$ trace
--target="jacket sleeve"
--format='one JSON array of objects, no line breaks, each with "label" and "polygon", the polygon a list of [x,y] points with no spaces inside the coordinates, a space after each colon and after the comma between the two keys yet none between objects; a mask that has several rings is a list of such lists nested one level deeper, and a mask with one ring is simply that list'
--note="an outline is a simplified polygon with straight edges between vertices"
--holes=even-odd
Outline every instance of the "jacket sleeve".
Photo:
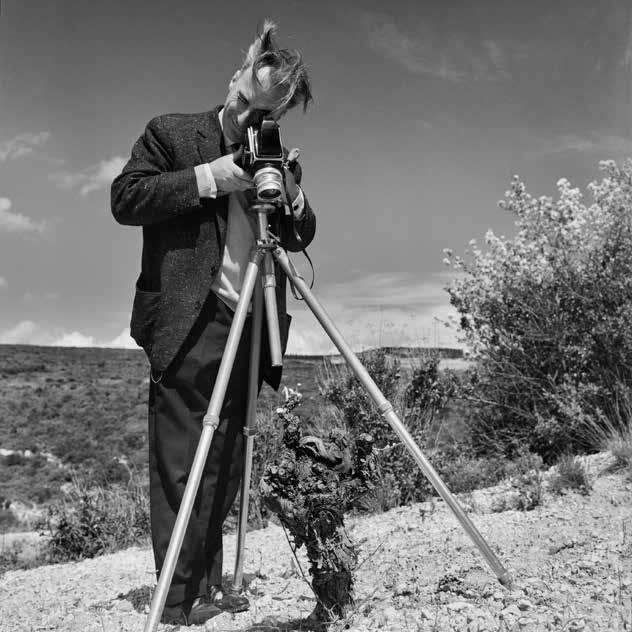
[{"label": "jacket sleeve", "polygon": [[[289,251],[294,252],[299,252],[310,244],[315,234],[316,224],[316,217],[304,193],[304,208],[300,219],[289,217],[285,216],[281,236],[282,245]],[[297,238],[297,234],[300,239]]]},{"label": "jacket sleeve", "polygon": [[144,133],[133,146],[131,157],[119,176],[114,179],[111,188],[111,208],[114,218],[121,224],[139,226],[149,225],[168,220],[184,213],[188,213],[201,207],[194,167],[174,171],[172,149],[173,143],[159,116],[149,122]]}]

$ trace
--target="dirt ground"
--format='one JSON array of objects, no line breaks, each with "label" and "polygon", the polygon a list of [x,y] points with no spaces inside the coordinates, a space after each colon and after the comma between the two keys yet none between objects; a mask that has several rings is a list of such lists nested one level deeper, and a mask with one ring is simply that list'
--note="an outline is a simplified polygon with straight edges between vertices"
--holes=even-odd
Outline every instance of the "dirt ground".
[{"label": "dirt ground", "polygon": [[[440,631],[632,631],[632,484],[619,474],[607,473],[608,454],[588,458],[594,490],[587,496],[574,492],[561,496],[544,493],[543,503],[531,511],[491,511],[501,497],[512,492],[506,484],[461,498],[477,527],[515,579],[511,590],[501,586],[444,502],[439,500],[392,510],[383,514],[349,519],[349,534],[360,546],[360,563],[357,571],[356,606],[346,619],[329,625],[330,632],[377,630],[421,632]],[[136,548],[81,562],[10,572],[0,578],[0,630],[6,632],[57,630],[68,632],[137,632],[144,627],[153,581],[153,562],[150,550]],[[192,630],[262,632],[309,629],[303,620],[313,609],[316,601],[300,570],[307,574],[306,557],[299,551],[297,564],[281,527],[272,526],[248,534],[245,563],[247,594],[251,602],[250,611],[234,615],[225,613]],[[234,537],[225,538],[225,571],[232,572],[235,545]],[[175,626],[160,625],[158,630],[176,630]]]}]

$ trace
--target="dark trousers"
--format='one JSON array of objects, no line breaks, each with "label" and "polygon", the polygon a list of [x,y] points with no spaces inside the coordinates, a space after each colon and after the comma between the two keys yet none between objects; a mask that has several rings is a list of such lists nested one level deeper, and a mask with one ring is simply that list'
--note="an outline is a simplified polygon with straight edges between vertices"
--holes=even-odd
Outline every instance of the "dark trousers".
[{"label": "dark trousers", "polygon": [[[232,311],[211,292],[197,321],[175,359],[157,383],[150,381],[149,409],[149,459],[151,530],[156,569],[160,573],[201,433],[203,417],[206,413],[233,317]],[[213,436],[209,454],[169,591],[166,604],[172,606],[204,595],[208,586],[222,583],[222,526],[239,489],[243,463],[243,425],[246,417],[248,373],[251,331],[251,320],[248,316],[240,343],[220,417],[220,423]]]}]

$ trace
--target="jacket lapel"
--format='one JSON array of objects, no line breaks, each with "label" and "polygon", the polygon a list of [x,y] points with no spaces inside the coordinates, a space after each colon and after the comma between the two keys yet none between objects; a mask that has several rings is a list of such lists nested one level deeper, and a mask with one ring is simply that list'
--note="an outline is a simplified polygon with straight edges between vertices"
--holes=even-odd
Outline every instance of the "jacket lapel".
[{"label": "jacket lapel", "polygon": [[198,153],[202,162],[211,162],[225,153],[225,149],[221,127],[219,122],[218,113],[222,106],[218,106],[209,112],[203,118],[198,126],[196,138]]}]

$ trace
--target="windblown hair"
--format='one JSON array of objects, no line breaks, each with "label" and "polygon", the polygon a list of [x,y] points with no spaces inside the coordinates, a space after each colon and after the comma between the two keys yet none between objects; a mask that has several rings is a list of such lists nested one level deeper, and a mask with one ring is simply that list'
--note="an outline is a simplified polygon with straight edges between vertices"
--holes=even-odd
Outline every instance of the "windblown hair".
[{"label": "windblown hair", "polygon": [[284,88],[285,96],[279,105],[279,109],[290,109],[302,102],[304,112],[313,100],[310,81],[306,67],[298,50],[280,48],[273,39],[277,31],[277,26],[273,21],[265,19],[261,32],[250,46],[242,66],[242,70],[251,68],[254,81],[260,84],[257,73],[263,67],[272,67],[271,79],[272,85]]}]

